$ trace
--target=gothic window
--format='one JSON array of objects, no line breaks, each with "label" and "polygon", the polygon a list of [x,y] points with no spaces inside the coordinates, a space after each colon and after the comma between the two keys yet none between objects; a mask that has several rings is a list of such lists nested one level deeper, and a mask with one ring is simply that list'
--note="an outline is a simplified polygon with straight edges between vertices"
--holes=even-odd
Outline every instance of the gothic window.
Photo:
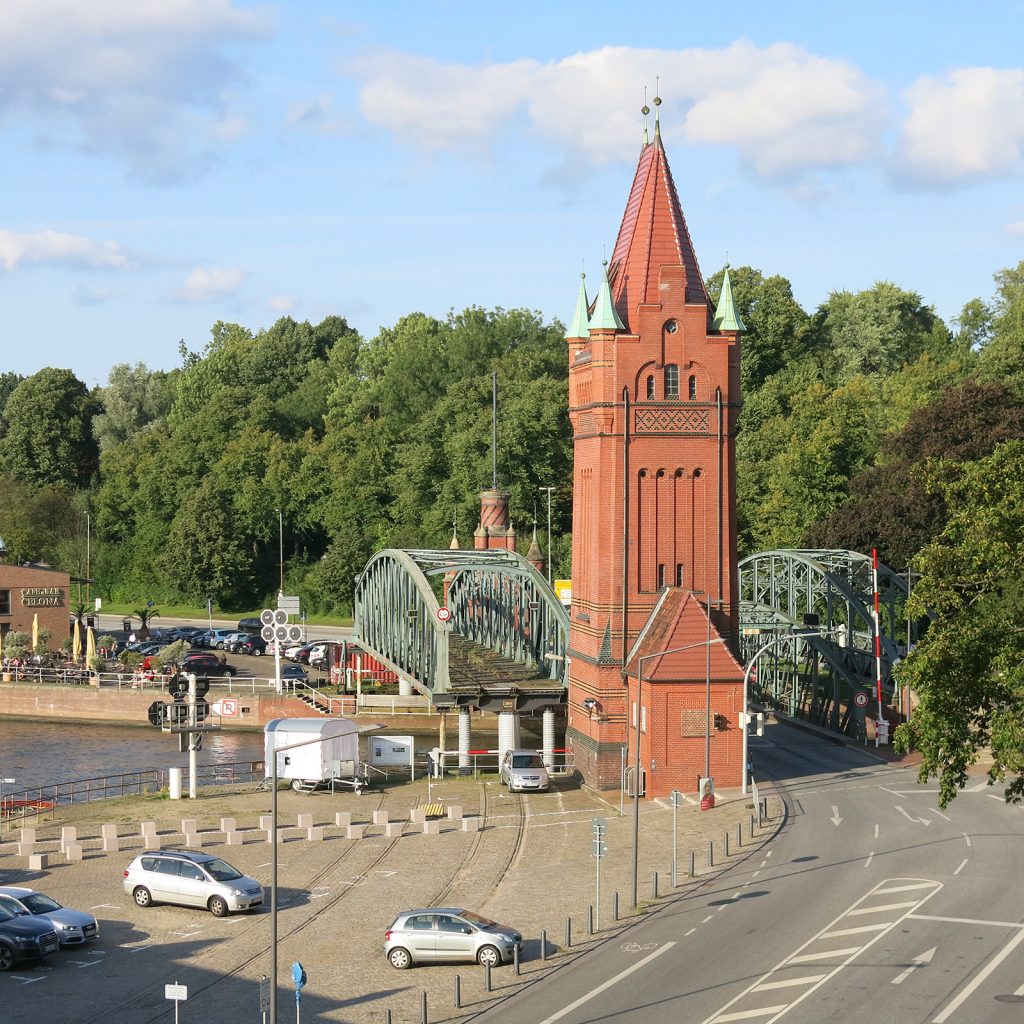
[{"label": "gothic window", "polygon": [[672,364],[667,364],[664,371],[665,391],[665,400],[678,400],[680,395],[679,389],[680,385],[679,366]]},{"label": "gothic window", "polygon": [[678,324],[676,320],[670,320],[665,323],[664,328],[667,334],[672,334],[676,333],[678,329]]},{"label": "gothic window", "polygon": [[665,589],[665,567],[664,563],[659,563],[657,571],[657,585],[659,590]]},{"label": "gothic window", "polygon": [[695,400],[697,396],[697,383],[695,375],[690,375],[688,382],[688,396],[690,400]]},{"label": "gothic window", "polygon": [[676,563],[675,584],[676,587],[683,587],[683,567],[682,563]]},{"label": "gothic window", "polygon": [[646,380],[646,396],[648,400],[653,400],[655,397],[655,384],[653,375],[649,375]]}]

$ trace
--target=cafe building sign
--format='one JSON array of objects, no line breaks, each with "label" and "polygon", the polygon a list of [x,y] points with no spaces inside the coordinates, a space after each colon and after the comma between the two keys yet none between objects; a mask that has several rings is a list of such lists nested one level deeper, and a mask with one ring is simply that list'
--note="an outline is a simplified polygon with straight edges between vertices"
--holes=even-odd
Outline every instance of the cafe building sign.
[{"label": "cafe building sign", "polygon": [[64,605],[64,589],[56,587],[22,588],[22,607],[59,607]]}]

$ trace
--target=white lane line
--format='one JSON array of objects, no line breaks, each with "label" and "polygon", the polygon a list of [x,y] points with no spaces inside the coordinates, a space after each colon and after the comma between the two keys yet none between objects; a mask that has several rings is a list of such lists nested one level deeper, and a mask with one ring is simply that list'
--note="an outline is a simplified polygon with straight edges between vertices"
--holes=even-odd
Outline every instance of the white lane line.
[{"label": "white lane line", "polygon": [[708,915],[701,923],[701,924],[705,924],[713,919],[713,915]]},{"label": "white lane line", "polygon": [[793,957],[787,962],[790,964],[795,964],[833,958],[858,953],[862,947],[849,947]]},{"label": "white lane line", "polygon": [[956,918],[957,917],[936,916],[909,914],[907,918],[918,920],[926,920],[938,922],[1015,928],[1024,930],[1024,923],[992,920]]},{"label": "white lane line", "polygon": [[99,904],[101,905],[96,905],[89,908],[90,910],[99,909],[120,909],[119,905],[103,904]]},{"label": "white lane line", "polygon": [[939,809],[932,808],[930,812],[936,814],[940,817],[947,821],[951,821],[951,818],[943,813]]},{"label": "white lane line", "polygon": [[29,984],[40,981],[45,980],[44,976],[35,977],[31,978],[22,976],[10,975],[13,980],[17,980],[25,984]]},{"label": "white lane line", "polygon": [[932,883],[925,883],[921,884],[915,884],[876,889],[874,895],[883,895],[901,892],[917,890],[932,887]]},{"label": "white lane line", "polygon": [[715,1018],[716,1024],[719,1022],[726,1022],[750,1019],[757,1017],[770,1016],[781,1010],[785,1009],[788,1004],[780,1004],[780,1005],[755,1009],[727,1014]]},{"label": "white lane line", "polygon": [[765,852],[765,857],[767,858],[772,856],[773,851],[769,850]]},{"label": "white lane line", "polygon": [[877,906],[860,908],[849,912],[849,916],[853,916],[897,910],[915,906],[918,901],[913,900]]},{"label": "white lane line", "polygon": [[874,826],[874,838],[878,839],[879,837],[879,825],[876,823]]},{"label": "white lane line", "polygon": [[864,868],[868,868],[870,865],[874,856],[874,851],[871,851],[868,856],[864,864]]},{"label": "white lane line", "polygon": [[1005,797],[995,794],[986,794],[990,798],[996,800],[1002,803],[1005,803]]},{"label": "white lane line", "polygon": [[135,947],[128,947],[128,951],[131,953],[135,953],[146,950],[152,947],[152,943],[148,944]]},{"label": "white lane line", "polygon": [[808,976],[764,983],[756,986],[752,991],[762,991],[773,990],[781,988],[814,983],[822,980],[827,976],[822,974],[818,975]]},{"label": "white lane line", "polygon": [[685,934],[684,937],[687,937],[691,935],[697,930],[696,927],[689,929]]},{"label": "white lane line", "polygon": [[953,871],[954,875],[958,875],[968,862],[968,858],[964,858],[954,872]]},{"label": "white lane line", "polygon": [[937,1017],[933,1018],[932,1024],[943,1024],[958,1008],[1012,952],[1024,939],[1024,929],[1021,929],[989,962],[961,991],[943,1010]]},{"label": "white lane line", "polygon": [[1019,996],[1024,996],[1024,983],[1014,992],[1014,995]]},{"label": "white lane line", "polygon": [[883,930],[891,925],[887,922],[876,924],[832,931],[827,932],[820,936],[822,938],[830,938],[841,937],[851,935],[868,933]]},{"label": "white lane line", "polygon": [[646,957],[632,965],[575,1001],[544,1020],[540,1024],[550,1024],[562,1018],[633,973],[674,947],[675,942],[669,941]]},{"label": "white lane line", "polygon": [[966,833],[961,833],[968,847],[972,845],[970,836]]},{"label": "white lane line", "polygon": [[752,878],[756,878],[760,873],[760,869],[753,871]]}]

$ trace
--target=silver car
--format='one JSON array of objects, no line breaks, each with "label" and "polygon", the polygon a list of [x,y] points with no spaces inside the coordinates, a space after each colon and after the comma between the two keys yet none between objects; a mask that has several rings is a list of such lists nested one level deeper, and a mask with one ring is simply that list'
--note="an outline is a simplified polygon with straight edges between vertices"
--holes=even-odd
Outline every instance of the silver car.
[{"label": "silver car", "polygon": [[197,852],[182,850],[166,850],[138,855],[124,872],[123,890],[131,896],[138,907],[146,908],[157,902],[208,908],[218,918],[233,912],[250,910],[263,904],[264,895],[261,884],[243,874],[221,858]]},{"label": "silver car", "polygon": [[31,915],[50,922],[57,935],[61,947],[81,944],[99,935],[98,922],[92,914],[67,908],[44,894],[30,888],[15,886],[0,886],[0,903],[17,915]]},{"label": "silver car", "polygon": [[523,791],[546,791],[549,787],[549,778],[541,755],[538,751],[530,749],[513,749],[506,752],[502,759],[500,767],[500,781],[507,786],[510,792]]},{"label": "silver car", "polygon": [[497,923],[468,910],[448,907],[411,910],[398,915],[385,934],[384,952],[393,967],[402,970],[417,962],[474,961],[482,965],[496,966],[514,959],[514,951],[521,947],[522,935],[515,929]]}]

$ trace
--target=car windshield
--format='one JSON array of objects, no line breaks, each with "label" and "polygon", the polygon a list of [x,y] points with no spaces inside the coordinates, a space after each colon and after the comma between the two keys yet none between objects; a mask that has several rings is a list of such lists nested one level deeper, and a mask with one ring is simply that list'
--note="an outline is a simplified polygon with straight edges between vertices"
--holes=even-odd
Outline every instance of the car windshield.
[{"label": "car windshield", "polygon": [[41,893],[33,893],[23,897],[21,900],[22,904],[33,914],[44,914],[62,909],[61,905],[49,897]]},{"label": "car windshield", "polygon": [[543,767],[543,762],[541,757],[536,754],[523,754],[519,755],[514,755],[512,761],[513,768],[539,768]]},{"label": "car windshield", "polygon": [[217,858],[209,862],[204,865],[206,871],[217,881],[227,881],[243,877],[241,873],[235,868],[221,859]]},{"label": "car windshield", "polygon": [[482,928],[487,928],[496,926],[496,922],[471,911],[462,911],[458,916]]},{"label": "car windshield", "polygon": [[9,921],[15,919],[15,914],[8,910],[6,906],[0,904],[0,921]]}]

